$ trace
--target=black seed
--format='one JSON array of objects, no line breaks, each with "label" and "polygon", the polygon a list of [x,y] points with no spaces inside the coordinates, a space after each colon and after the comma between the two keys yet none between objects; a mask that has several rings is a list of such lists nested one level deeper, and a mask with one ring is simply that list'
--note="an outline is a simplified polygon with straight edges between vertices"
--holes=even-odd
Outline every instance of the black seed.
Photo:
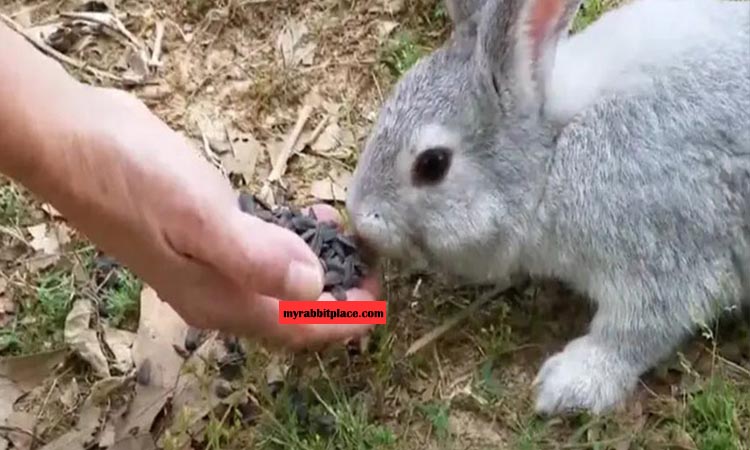
[{"label": "black seed", "polygon": [[355,288],[359,286],[361,282],[361,277],[357,275],[354,275],[348,279],[343,283],[343,287],[348,290],[349,289]]},{"label": "black seed", "polygon": [[151,359],[145,359],[142,364],[138,369],[136,375],[136,379],[137,383],[144,386],[149,385],[151,377]]},{"label": "black seed", "polygon": [[310,207],[308,216],[316,222],[317,222],[317,216],[314,211],[312,207],[311,209]]},{"label": "black seed", "polygon": [[315,228],[306,231],[302,233],[300,237],[307,243],[310,244],[313,238],[317,231]]},{"label": "black seed", "polygon": [[239,197],[239,204],[241,211],[250,214],[255,215],[256,211],[256,204],[252,195],[245,193],[241,193]]},{"label": "black seed", "polygon": [[328,226],[322,225],[320,231],[322,238],[323,242],[329,243],[335,240],[338,234],[338,229]]},{"label": "black seed", "polygon": [[361,341],[357,340],[351,340],[346,343],[347,354],[351,357],[357,356],[361,354]]},{"label": "black seed", "polygon": [[297,216],[292,218],[292,222],[297,233],[301,233],[316,227],[316,222],[308,217],[302,216]]},{"label": "black seed", "polygon": [[309,244],[313,252],[316,256],[320,256],[322,244],[321,233],[320,235],[320,230],[317,226],[315,230],[316,231],[310,243]]},{"label": "black seed", "polygon": [[298,423],[302,424],[306,424],[308,420],[308,413],[307,406],[302,395],[298,389],[294,389],[290,397],[290,402],[298,419]]},{"label": "black seed", "polygon": [[329,414],[323,414],[315,418],[315,427],[318,434],[324,437],[328,437],[333,435],[336,429],[336,421],[335,417]]},{"label": "black seed", "polygon": [[340,286],[336,286],[331,289],[331,293],[334,298],[335,299],[339,301],[343,301],[347,299],[346,290],[342,287],[339,285]]},{"label": "black seed", "polygon": [[340,272],[334,271],[329,271],[325,273],[325,281],[324,283],[326,288],[335,286],[341,284],[344,280],[344,278]]},{"label": "black seed", "polygon": [[258,417],[259,413],[259,408],[252,401],[247,401],[238,405],[238,409],[241,414],[243,424],[248,425],[255,423]]},{"label": "black seed", "polygon": [[242,374],[242,369],[245,361],[243,356],[235,353],[229,353],[221,359],[219,363],[221,379],[222,378],[229,381],[239,378]]},{"label": "black seed", "polygon": [[353,258],[350,254],[345,260],[344,265],[344,280],[350,280],[354,274],[354,267]]},{"label": "black seed", "polygon": [[273,381],[269,383],[268,382],[268,386],[269,392],[271,397],[275,399],[283,387],[284,384],[283,381]]},{"label": "black seed", "polygon": [[356,247],[352,241],[352,240],[347,237],[343,235],[338,235],[337,239],[343,246],[349,250],[356,250]]},{"label": "black seed", "polygon": [[262,220],[269,222],[273,222],[274,217],[271,213],[266,211],[258,210],[255,215],[257,217],[261,219]]},{"label": "black seed", "polygon": [[187,331],[184,343],[184,346],[187,351],[193,353],[200,345],[202,340],[203,334],[202,330],[196,328],[191,327]]},{"label": "black seed", "polygon": [[338,240],[334,240],[331,244],[331,247],[334,254],[335,254],[342,259],[346,257],[346,254],[343,246]]},{"label": "black seed", "polygon": [[230,384],[225,382],[224,382],[217,384],[217,385],[215,389],[215,393],[218,398],[223,399],[227,397],[233,392],[232,388]]}]

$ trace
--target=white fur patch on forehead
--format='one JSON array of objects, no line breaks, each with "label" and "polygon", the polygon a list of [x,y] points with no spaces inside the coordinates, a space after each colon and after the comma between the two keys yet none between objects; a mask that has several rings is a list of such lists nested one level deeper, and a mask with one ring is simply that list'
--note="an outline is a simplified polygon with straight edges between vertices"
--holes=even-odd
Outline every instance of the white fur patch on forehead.
[{"label": "white fur patch on forehead", "polygon": [[415,141],[411,152],[418,153],[430,148],[439,147],[445,147],[455,151],[460,144],[460,136],[455,132],[439,124],[428,124],[420,129],[415,135]]}]

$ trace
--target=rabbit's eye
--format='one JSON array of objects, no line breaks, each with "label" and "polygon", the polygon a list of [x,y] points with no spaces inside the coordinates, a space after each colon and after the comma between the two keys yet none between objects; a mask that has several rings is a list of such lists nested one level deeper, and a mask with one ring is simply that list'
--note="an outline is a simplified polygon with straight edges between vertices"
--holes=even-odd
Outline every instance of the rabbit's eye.
[{"label": "rabbit's eye", "polygon": [[414,185],[431,185],[440,182],[446,174],[450,166],[452,154],[450,150],[444,147],[434,147],[423,151],[416,159],[413,166],[413,181]]}]

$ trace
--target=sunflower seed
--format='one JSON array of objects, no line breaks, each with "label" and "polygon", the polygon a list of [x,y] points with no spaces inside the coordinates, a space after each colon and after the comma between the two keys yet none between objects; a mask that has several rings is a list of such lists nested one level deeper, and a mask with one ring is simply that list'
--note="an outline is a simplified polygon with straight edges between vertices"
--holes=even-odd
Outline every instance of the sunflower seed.
[{"label": "sunflower seed", "polygon": [[319,222],[317,216],[311,207],[306,214],[301,212],[298,207],[290,206],[272,208],[253,195],[242,192],[239,199],[239,206],[242,211],[255,216],[263,220],[288,229],[301,237],[318,257],[325,274],[325,290],[331,293],[336,300],[347,300],[347,290],[357,287],[366,275],[367,265],[361,257],[358,249],[351,237],[343,234],[334,221]]}]

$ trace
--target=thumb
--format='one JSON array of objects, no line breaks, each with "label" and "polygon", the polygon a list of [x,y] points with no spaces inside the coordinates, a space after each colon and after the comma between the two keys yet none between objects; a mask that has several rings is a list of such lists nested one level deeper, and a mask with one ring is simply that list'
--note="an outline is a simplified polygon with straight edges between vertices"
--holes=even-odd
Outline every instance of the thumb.
[{"label": "thumb", "polygon": [[263,295],[285,300],[315,300],[321,295],[324,285],[324,273],[320,261],[301,237],[289,230],[262,220],[237,210],[232,216],[232,234],[233,247],[236,251],[231,251],[230,263],[236,278],[254,292]]}]

